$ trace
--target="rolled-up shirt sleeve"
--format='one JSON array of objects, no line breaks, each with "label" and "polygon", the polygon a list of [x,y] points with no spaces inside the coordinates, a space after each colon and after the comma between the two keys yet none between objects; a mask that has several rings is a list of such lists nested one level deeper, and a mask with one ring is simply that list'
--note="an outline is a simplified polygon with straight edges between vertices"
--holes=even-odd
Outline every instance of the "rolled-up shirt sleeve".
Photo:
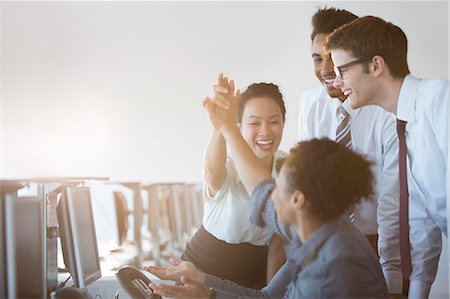
[{"label": "rolled-up shirt sleeve", "polygon": [[289,227],[278,222],[277,215],[274,204],[271,198],[271,194],[275,186],[275,181],[272,177],[263,181],[256,186],[252,193],[251,198],[250,222],[263,228],[271,230],[281,235],[285,240],[290,241],[292,238],[292,233]]}]

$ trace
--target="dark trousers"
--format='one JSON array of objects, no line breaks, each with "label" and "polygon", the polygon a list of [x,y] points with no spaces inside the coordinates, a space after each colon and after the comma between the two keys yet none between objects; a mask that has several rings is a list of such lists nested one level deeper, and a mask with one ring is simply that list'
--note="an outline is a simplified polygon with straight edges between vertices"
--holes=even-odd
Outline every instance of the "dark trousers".
[{"label": "dark trousers", "polygon": [[198,269],[204,272],[221,278],[231,280],[245,287],[260,289],[266,285],[267,260],[268,246],[256,246],[249,243],[230,244],[216,238],[208,232],[202,226],[188,243],[180,259],[192,262]]}]

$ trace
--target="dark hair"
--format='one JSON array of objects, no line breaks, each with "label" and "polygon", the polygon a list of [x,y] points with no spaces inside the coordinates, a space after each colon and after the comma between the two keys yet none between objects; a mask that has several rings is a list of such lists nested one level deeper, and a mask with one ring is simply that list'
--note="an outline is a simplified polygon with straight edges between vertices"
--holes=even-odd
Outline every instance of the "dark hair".
[{"label": "dark hair", "polygon": [[302,191],[309,205],[309,209],[311,213],[323,219],[331,219],[340,215],[350,207],[364,198],[367,198],[373,195],[373,175],[370,168],[372,163],[368,161],[361,155],[327,138],[321,139],[313,139],[309,141],[300,142],[292,148],[284,164],[290,193],[296,190]]},{"label": "dark hair", "polygon": [[407,38],[403,31],[397,26],[380,18],[372,16],[367,16],[355,20],[350,23],[343,26],[334,31],[327,39],[326,46],[329,50],[338,49],[342,49],[349,52],[357,59],[364,58],[370,58],[376,55],[383,57],[385,63],[388,67],[391,74],[394,78],[402,78],[410,73],[407,62]]},{"label": "dark hair", "polygon": [[343,25],[355,20],[357,16],[350,12],[346,10],[341,9],[331,8],[324,7],[323,9],[318,9],[316,13],[313,16],[311,21],[312,23],[313,30],[311,34],[311,40],[312,42],[317,34],[327,34],[327,35]]},{"label": "dark hair", "polygon": [[240,123],[242,120],[243,112],[245,108],[246,103],[250,100],[257,97],[262,97],[269,98],[273,100],[277,103],[280,108],[283,117],[283,121],[285,121],[285,116],[286,112],[285,105],[282,94],[280,92],[278,86],[272,83],[254,83],[247,87],[247,89],[240,95],[238,107],[238,122]]}]

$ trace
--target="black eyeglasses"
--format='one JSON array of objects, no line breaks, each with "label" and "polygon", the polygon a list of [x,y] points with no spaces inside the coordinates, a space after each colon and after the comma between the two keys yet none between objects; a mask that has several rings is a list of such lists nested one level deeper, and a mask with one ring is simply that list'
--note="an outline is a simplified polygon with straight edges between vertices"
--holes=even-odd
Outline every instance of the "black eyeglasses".
[{"label": "black eyeglasses", "polygon": [[342,73],[342,69],[344,69],[354,65],[359,64],[372,59],[372,57],[364,57],[359,59],[358,59],[348,63],[338,66],[334,66],[334,70],[336,77],[341,77],[339,78],[343,79]]}]

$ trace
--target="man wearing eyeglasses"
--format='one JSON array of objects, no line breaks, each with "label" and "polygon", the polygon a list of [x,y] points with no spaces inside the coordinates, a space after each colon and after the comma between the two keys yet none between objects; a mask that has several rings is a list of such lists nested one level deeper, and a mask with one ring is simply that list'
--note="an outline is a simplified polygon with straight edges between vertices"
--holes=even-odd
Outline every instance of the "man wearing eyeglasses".
[{"label": "man wearing eyeglasses", "polygon": [[[390,114],[375,106],[356,109],[352,109],[346,95],[339,89],[333,87],[335,75],[331,58],[323,49],[327,35],[337,28],[356,19],[355,15],[345,10],[340,10],[333,8],[324,8],[317,11],[312,18],[313,31],[311,35],[314,70],[322,85],[304,93],[299,102],[299,109],[298,136],[300,141],[316,138],[327,137],[366,155],[374,164],[372,169],[376,177],[376,193],[375,197],[359,204],[349,213],[350,219],[359,230],[366,235],[374,250],[380,256],[380,261],[390,294],[402,294],[402,275],[400,267],[400,262],[398,218],[399,199],[398,180],[398,145],[395,127],[395,121]],[[347,130],[340,131],[341,117],[340,111],[346,112],[346,119]]]},{"label": "man wearing eyeglasses", "polygon": [[327,50],[331,51],[336,77],[333,85],[342,90],[354,110],[369,105],[377,105],[397,116],[397,127],[400,146],[399,166],[400,172],[400,227],[402,272],[406,287],[409,279],[409,298],[427,298],[436,275],[441,249],[441,232],[447,237],[447,218],[446,201],[449,195],[449,99],[449,82],[445,80],[425,80],[416,78],[410,74],[407,62],[407,39],[403,31],[393,24],[376,17],[368,16],[354,21],[342,27],[329,36],[326,43]]}]

